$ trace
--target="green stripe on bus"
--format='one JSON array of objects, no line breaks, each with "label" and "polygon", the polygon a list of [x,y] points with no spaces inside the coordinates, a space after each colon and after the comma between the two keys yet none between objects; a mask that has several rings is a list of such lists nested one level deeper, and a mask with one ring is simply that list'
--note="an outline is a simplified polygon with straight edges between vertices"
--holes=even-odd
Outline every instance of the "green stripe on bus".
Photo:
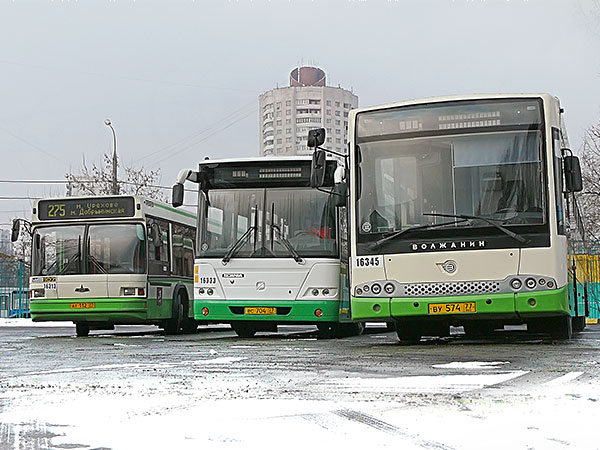
[{"label": "green stripe on bus", "polygon": [[162,204],[154,203],[154,206],[161,208],[165,210],[179,214],[193,219],[196,219],[196,215],[189,213],[185,211],[175,209]]}]

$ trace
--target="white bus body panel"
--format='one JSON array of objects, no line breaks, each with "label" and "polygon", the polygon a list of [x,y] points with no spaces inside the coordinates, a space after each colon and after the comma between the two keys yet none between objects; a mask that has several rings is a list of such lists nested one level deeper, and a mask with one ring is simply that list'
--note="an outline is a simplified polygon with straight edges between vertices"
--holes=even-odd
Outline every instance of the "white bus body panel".
[{"label": "white bus body panel", "polygon": [[[198,268],[198,280],[195,284],[194,295],[196,299],[253,300],[271,300],[276,301],[299,300],[339,300],[339,281],[340,273],[339,260],[310,258],[306,259],[304,264],[298,264],[293,259],[273,258],[250,259],[241,258],[231,260],[225,267],[219,259],[197,259],[196,264]],[[313,296],[311,292],[315,288],[321,290],[327,288],[331,293],[327,296]],[[213,295],[199,294],[199,288],[213,288]]]}]

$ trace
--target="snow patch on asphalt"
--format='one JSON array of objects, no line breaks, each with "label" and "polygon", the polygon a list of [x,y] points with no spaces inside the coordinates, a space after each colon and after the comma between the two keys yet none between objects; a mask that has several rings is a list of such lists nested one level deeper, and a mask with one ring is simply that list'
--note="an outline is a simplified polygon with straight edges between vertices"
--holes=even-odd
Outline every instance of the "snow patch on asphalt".
[{"label": "snow patch on asphalt", "polygon": [[489,362],[473,361],[468,362],[453,362],[445,364],[436,364],[432,366],[433,368],[448,369],[476,370],[481,369],[493,369],[506,364],[510,364],[510,362]]},{"label": "snow patch on asphalt", "polygon": [[420,376],[411,376],[388,378],[347,378],[343,380],[339,380],[339,384],[349,389],[369,391],[369,390],[378,391],[385,390],[391,392],[463,392],[475,390],[505,382],[520,377],[529,373],[529,371],[511,371],[503,373],[488,374],[442,375]]}]

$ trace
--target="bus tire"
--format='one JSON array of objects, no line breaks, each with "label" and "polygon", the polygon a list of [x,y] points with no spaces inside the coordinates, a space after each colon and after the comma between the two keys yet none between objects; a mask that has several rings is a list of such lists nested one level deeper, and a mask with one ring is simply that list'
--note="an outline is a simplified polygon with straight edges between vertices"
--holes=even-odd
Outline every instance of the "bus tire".
[{"label": "bus tire", "polygon": [[184,311],[182,301],[182,290],[178,289],[173,297],[172,304],[172,317],[166,321],[164,329],[166,335],[176,335],[180,333],[183,321],[183,315]]},{"label": "bus tire", "polygon": [[250,324],[246,323],[231,323],[231,327],[236,334],[240,337],[245,338],[250,338],[254,336],[257,332],[257,328]]},{"label": "bus tire", "polygon": [[483,321],[471,321],[463,324],[463,328],[465,333],[468,337],[483,337],[488,336],[492,334],[495,328],[493,324]]},{"label": "bus tire", "polygon": [[183,289],[178,292],[181,294],[181,301],[183,312],[182,323],[181,327],[184,334],[191,334],[196,332],[199,324],[193,317],[190,317],[190,301],[188,295],[187,290]]},{"label": "bus tire", "polygon": [[571,339],[573,330],[572,329],[572,321],[570,315],[565,315],[561,316],[555,317],[548,319],[548,331],[552,338],[556,340],[567,340]]},{"label": "bus tire", "polygon": [[77,322],[75,323],[76,329],[76,333],[77,337],[87,337],[89,336],[90,328],[89,324],[86,322]]},{"label": "bus tire", "polygon": [[420,328],[418,323],[404,322],[396,322],[396,332],[399,339],[401,343],[415,344],[420,342],[422,334],[422,330]]},{"label": "bus tire", "polygon": [[583,316],[579,316],[577,317],[572,317],[572,327],[573,333],[578,333],[582,331],[586,326],[586,318]]}]

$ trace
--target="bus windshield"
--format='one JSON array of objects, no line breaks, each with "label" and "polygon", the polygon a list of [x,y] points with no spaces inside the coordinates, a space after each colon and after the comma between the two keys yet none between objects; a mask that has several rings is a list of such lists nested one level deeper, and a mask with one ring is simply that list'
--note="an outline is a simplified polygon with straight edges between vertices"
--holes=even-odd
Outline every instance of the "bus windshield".
[{"label": "bus windshield", "polygon": [[[405,121],[403,132],[395,131],[388,135],[379,128],[376,134],[368,124],[362,123],[362,140],[360,115],[357,140],[362,156],[360,167],[362,189],[358,204],[357,226],[359,238],[447,221],[449,219],[434,214],[464,215],[477,216],[495,220],[506,226],[544,224],[546,216],[542,154],[542,132],[536,129],[539,114],[524,124],[510,123],[506,130],[502,129],[503,108],[496,106],[480,112],[453,110],[447,107],[437,114],[436,123],[428,133],[427,120],[406,120],[399,111],[396,119],[389,111],[386,118],[389,123]],[[483,220],[461,221],[451,225],[457,227],[490,227],[490,223]],[[407,122],[413,128],[411,133],[407,132]],[[419,117],[419,112],[412,111],[413,116]],[[520,105],[525,112],[527,105]],[[378,121],[378,127],[386,121]],[[538,108],[535,100],[532,106]]]},{"label": "bus windshield", "polygon": [[289,248],[283,243],[285,239],[301,257],[337,257],[337,251],[335,206],[330,194],[308,188],[275,188],[273,189],[241,189],[211,190],[208,194],[208,202],[201,201],[206,212],[203,221],[200,225],[198,257],[224,257],[231,248],[250,230],[240,249],[235,254],[235,258],[247,258],[292,257]]},{"label": "bus windshield", "polygon": [[76,225],[41,227],[34,230],[33,269],[33,275],[65,275],[88,274],[140,274],[146,272],[146,244],[143,224],[100,224],[98,225]]}]

